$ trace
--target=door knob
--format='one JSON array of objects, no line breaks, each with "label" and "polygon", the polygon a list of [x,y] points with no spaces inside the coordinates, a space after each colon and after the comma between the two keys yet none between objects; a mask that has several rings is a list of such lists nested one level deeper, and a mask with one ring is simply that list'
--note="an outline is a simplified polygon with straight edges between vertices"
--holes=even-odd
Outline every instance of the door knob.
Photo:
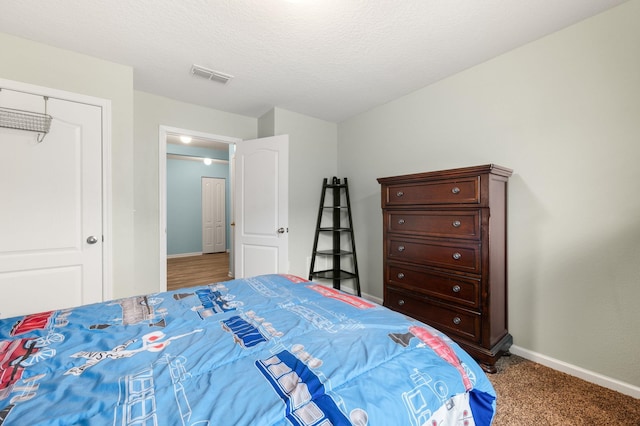
[{"label": "door knob", "polygon": [[281,234],[285,233],[285,229],[281,227],[281,229],[280,227],[277,231],[277,233]]},{"label": "door knob", "polygon": [[94,236],[89,236],[86,241],[87,241],[88,244],[96,244],[98,241],[96,237]]}]

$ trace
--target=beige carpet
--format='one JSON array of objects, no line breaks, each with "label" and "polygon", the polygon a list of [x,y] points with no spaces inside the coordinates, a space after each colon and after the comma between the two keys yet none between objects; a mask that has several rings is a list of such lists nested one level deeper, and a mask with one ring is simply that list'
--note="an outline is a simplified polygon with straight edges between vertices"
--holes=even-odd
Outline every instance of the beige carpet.
[{"label": "beige carpet", "polygon": [[598,426],[607,425],[640,426],[640,400],[593,384],[522,358],[514,355],[508,357],[503,357],[497,362],[498,373],[488,375],[496,390],[497,396],[497,412],[493,426],[516,425],[564,425],[576,426],[581,425]]}]

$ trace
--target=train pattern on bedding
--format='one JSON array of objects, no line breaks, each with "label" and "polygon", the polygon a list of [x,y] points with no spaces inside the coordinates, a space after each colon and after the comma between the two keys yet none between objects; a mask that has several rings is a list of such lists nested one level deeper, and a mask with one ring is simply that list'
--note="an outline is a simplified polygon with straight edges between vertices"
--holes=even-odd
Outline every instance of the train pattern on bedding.
[{"label": "train pattern on bedding", "polygon": [[357,297],[290,275],[266,275],[255,277],[0,320],[0,425],[217,425],[490,425],[495,411],[495,392],[476,362],[445,335],[424,324]]}]

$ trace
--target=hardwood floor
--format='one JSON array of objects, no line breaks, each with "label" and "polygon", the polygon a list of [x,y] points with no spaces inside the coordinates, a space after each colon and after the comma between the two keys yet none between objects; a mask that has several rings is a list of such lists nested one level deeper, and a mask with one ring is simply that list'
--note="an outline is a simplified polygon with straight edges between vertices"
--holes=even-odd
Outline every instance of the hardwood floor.
[{"label": "hardwood floor", "polygon": [[216,282],[227,281],[232,279],[229,275],[229,253],[213,253],[195,256],[172,258],[167,259],[167,290],[173,290],[181,288],[208,284]]}]

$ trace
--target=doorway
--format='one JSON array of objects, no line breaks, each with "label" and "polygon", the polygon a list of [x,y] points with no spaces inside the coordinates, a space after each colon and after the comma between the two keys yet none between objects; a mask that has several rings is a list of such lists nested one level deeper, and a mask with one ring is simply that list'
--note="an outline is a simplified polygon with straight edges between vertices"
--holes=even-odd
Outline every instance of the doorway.
[{"label": "doorway", "polygon": [[[186,129],[165,126],[161,125],[159,131],[159,193],[160,227],[159,231],[160,239],[160,291],[165,290],[167,284],[168,226],[167,213],[168,207],[167,198],[167,163],[168,143],[177,141],[180,136],[191,138],[190,143],[203,148],[226,149],[229,153],[229,159],[235,150],[235,143],[241,139],[212,134]],[[227,204],[232,211],[226,220],[226,226],[229,227],[233,214],[233,204],[232,200],[233,194],[233,162],[228,160],[228,197]],[[232,275],[232,260],[225,260],[226,267],[224,271],[215,271],[216,275],[222,275],[227,276]],[[190,159],[200,161],[205,159],[195,155],[183,155],[184,159]],[[233,248],[233,238],[230,238],[230,254],[227,259],[232,258]],[[190,257],[200,256],[202,248],[197,253],[189,252]],[[220,268],[220,262],[216,262],[216,268]],[[212,162],[222,161],[213,159]],[[172,261],[172,266],[177,262]]]},{"label": "doorway", "polygon": [[[180,134],[193,135],[219,143],[224,143],[229,149],[230,239],[229,276],[240,278],[252,275],[283,273],[288,273],[288,145],[289,139],[288,134],[252,140],[245,140],[168,127],[161,124],[159,134],[159,194],[160,276],[159,291],[166,290],[167,280],[167,136]],[[265,262],[255,257],[261,253],[268,253],[272,262]],[[266,212],[270,220],[266,220],[263,216]]]}]

